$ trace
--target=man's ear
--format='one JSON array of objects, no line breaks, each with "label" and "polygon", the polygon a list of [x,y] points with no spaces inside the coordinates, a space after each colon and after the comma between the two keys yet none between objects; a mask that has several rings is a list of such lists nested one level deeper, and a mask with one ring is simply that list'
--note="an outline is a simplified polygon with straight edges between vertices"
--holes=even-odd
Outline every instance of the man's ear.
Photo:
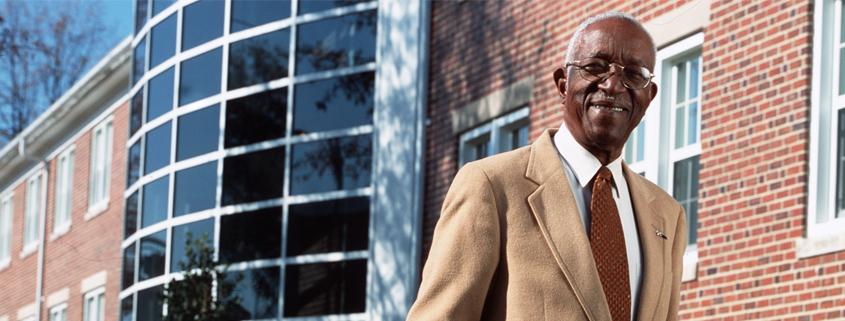
[{"label": "man's ear", "polygon": [[651,102],[656,96],[658,92],[658,86],[657,84],[652,82],[650,88],[650,98],[649,102]]},{"label": "man's ear", "polygon": [[553,76],[555,83],[555,85],[559,94],[562,99],[565,98],[566,94],[566,83],[565,70],[562,68],[558,68],[554,71]]}]

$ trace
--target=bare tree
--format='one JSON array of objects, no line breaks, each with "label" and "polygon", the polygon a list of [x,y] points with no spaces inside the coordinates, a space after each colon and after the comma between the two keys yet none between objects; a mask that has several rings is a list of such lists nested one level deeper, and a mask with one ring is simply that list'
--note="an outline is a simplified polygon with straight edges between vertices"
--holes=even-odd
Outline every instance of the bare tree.
[{"label": "bare tree", "polygon": [[0,2],[0,146],[5,144],[21,131],[44,110],[72,86],[92,64],[98,58],[102,55],[110,44],[104,44],[105,27],[97,3],[81,1],[17,1],[13,0]]}]

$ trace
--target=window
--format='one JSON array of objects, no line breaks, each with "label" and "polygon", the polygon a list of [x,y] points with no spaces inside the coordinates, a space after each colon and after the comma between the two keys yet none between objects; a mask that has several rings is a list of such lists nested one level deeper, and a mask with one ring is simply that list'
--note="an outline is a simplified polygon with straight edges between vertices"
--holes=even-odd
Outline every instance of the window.
[{"label": "window", "polygon": [[284,29],[236,42],[230,44],[227,87],[231,89],[252,85],[286,77],[288,73],[289,39],[290,33],[288,29]]},{"label": "window", "polygon": [[25,212],[24,219],[24,224],[23,251],[24,255],[34,251],[39,240],[39,226],[41,214],[44,209],[45,201],[44,193],[45,189],[45,172],[40,171],[29,179],[27,183]]},{"label": "window", "polygon": [[149,69],[152,69],[156,66],[174,55],[176,50],[176,14],[172,14],[172,15],[159,23],[152,28],[150,43],[151,41]]},{"label": "window", "polygon": [[528,106],[500,117],[496,118],[491,121],[461,135],[460,140],[459,154],[460,166],[462,166],[466,163],[499,153],[512,150],[528,144],[529,112]]},{"label": "window", "polygon": [[0,196],[0,268],[9,265],[11,258],[11,237],[12,231],[13,201],[12,193]]},{"label": "window", "polygon": [[218,146],[220,127],[219,108],[216,103],[215,105],[187,114],[178,118],[176,161],[179,161],[217,150]]},{"label": "window", "polygon": [[148,89],[147,108],[147,112],[146,119],[148,122],[173,109],[174,77],[174,68],[172,67],[159,74],[149,81]]},{"label": "window", "polygon": [[217,180],[217,161],[213,161],[179,171],[175,174],[174,193],[173,216],[180,216],[186,214],[213,208],[216,203]]},{"label": "window", "polygon": [[222,199],[223,205],[227,205],[264,200],[282,196],[283,189],[285,153],[284,148],[280,147],[236,156],[227,157],[224,161],[222,184],[223,184]]},{"label": "window", "polygon": [[67,305],[65,304],[60,304],[49,309],[49,321],[66,321],[67,317],[66,318],[66,313]]},{"label": "window", "polygon": [[202,0],[185,7],[183,12],[182,51],[187,50],[221,36],[223,33],[223,24],[219,22],[223,21],[225,1],[215,0]]},{"label": "window", "polygon": [[235,32],[253,27],[273,21],[289,17],[291,8],[290,0],[272,1],[233,0],[231,6],[231,32]]},{"label": "window", "polygon": [[168,192],[169,176],[165,176],[148,183],[143,187],[141,215],[141,227],[147,227],[164,220],[168,217]]},{"label": "window", "polygon": [[220,84],[222,53],[222,49],[218,48],[185,61],[181,63],[179,91],[179,104],[180,106],[220,93]]},{"label": "window", "polygon": [[83,313],[83,321],[105,321],[104,288],[98,288],[100,289],[93,290],[85,294],[84,298]]},{"label": "window", "polygon": [[148,174],[170,164],[171,148],[171,126],[170,121],[146,133],[144,151],[145,155],[144,162],[144,173]]},{"label": "window", "polygon": [[[201,221],[177,226],[173,228],[171,246],[170,272],[182,271],[190,259],[187,255],[187,249],[198,244],[204,244],[204,247],[213,249],[214,239],[214,219],[208,219]],[[195,251],[201,249],[194,247]]]},{"label": "window", "polygon": [[328,139],[293,145],[292,152],[290,187],[291,194],[302,194],[342,190],[349,190],[369,186],[371,181],[372,153],[372,137],[368,135],[354,136]]},{"label": "window", "polygon": [[226,124],[224,146],[227,148],[280,138],[285,135],[287,108],[287,88],[276,89],[228,101],[226,109]]},{"label": "window", "polygon": [[143,75],[146,70],[146,38],[142,38],[136,46],[133,51],[133,69],[132,74],[133,80],[133,84],[138,82]]},{"label": "window", "polygon": [[342,77],[327,79],[299,84],[295,88],[295,107],[293,125],[293,134],[299,134],[347,128],[363,125],[373,124],[374,94],[374,83],[375,77],[374,72],[365,72]]},{"label": "window", "polygon": [[335,18],[322,20],[301,25],[298,30],[296,64],[296,73],[301,74],[359,65],[375,61],[376,11],[366,11],[361,13],[347,15]]},{"label": "window", "polygon": [[75,149],[71,147],[60,155],[57,162],[57,169],[55,191],[55,213],[53,225],[53,234],[57,235],[67,231],[71,223],[72,198],[73,186],[72,182],[74,170],[74,163]]},{"label": "window", "polygon": [[89,187],[89,213],[95,213],[105,209],[109,198],[110,171],[112,148],[112,121],[110,119],[95,127],[92,132],[91,151],[91,169]]}]

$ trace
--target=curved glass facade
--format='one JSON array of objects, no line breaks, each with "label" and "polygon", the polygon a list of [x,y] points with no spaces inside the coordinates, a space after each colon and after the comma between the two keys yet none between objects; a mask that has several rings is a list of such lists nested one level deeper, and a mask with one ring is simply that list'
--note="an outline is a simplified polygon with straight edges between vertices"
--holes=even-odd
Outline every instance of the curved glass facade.
[{"label": "curved glass facade", "polygon": [[230,320],[248,320],[331,316],[342,319],[367,319],[368,274],[372,268],[374,171],[377,52],[379,5],[376,1],[217,1],[136,1],[136,15],[128,151],[120,320],[161,320],[164,312],[162,297],[164,286],[180,274],[186,258],[186,239],[204,236],[218,261],[229,269],[218,277],[234,285],[218,291],[221,298],[237,298]]}]

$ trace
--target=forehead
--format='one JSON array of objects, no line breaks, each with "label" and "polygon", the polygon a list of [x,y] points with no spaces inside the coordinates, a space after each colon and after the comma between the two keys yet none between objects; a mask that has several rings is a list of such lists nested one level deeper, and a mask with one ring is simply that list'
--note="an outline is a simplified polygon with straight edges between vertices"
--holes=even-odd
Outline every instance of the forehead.
[{"label": "forehead", "polygon": [[591,24],[584,30],[575,45],[575,59],[580,59],[588,57],[601,57],[612,61],[640,65],[653,69],[655,58],[653,48],[650,38],[644,31],[632,22],[619,18],[611,18]]}]

